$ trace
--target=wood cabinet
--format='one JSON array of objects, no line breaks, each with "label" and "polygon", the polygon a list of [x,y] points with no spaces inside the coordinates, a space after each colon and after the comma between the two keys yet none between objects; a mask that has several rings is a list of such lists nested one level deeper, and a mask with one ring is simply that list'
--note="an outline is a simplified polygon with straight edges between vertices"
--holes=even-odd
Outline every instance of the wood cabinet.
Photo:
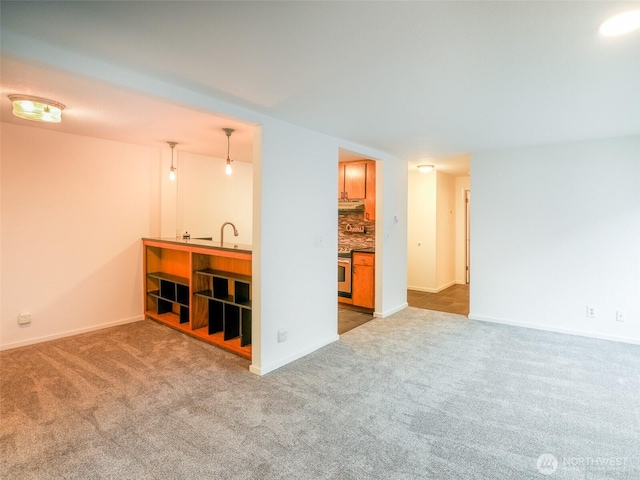
[{"label": "wood cabinet", "polygon": [[366,161],[366,187],[365,210],[365,220],[370,221],[375,220],[376,202],[376,161]]},{"label": "wood cabinet", "polygon": [[143,242],[145,309],[146,316],[180,331],[244,357],[251,359],[251,323],[251,253],[209,248],[181,243],[174,243],[144,238]]},{"label": "wood cabinet", "polygon": [[366,183],[367,165],[363,162],[347,162],[339,164],[339,174],[338,195],[339,199],[347,200],[364,200],[366,197]]},{"label": "wood cabinet", "polygon": [[376,168],[376,162],[371,160],[365,160],[353,162],[343,162],[339,163],[338,188],[338,200],[365,200],[365,219],[370,220],[375,220]]},{"label": "wood cabinet", "polygon": [[354,252],[352,263],[352,301],[353,305],[368,308],[375,308],[375,254],[371,253]]},{"label": "wood cabinet", "polygon": [[362,200],[366,198],[366,181],[367,165],[364,163],[344,163],[344,185],[345,199],[355,200],[354,199]]}]

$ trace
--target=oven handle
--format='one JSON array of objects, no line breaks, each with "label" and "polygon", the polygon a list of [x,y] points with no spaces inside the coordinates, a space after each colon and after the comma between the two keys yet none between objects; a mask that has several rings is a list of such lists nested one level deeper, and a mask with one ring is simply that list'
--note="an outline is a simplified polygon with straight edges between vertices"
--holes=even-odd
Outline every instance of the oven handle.
[{"label": "oven handle", "polygon": [[350,264],[351,262],[351,261],[347,259],[348,260],[338,260],[338,263],[343,263]]}]

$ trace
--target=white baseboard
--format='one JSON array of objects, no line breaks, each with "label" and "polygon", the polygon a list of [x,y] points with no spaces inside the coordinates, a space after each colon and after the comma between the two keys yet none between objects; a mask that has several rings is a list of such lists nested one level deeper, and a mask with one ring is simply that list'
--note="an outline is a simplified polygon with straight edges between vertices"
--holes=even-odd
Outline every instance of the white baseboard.
[{"label": "white baseboard", "polygon": [[640,345],[640,339],[625,337],[594,332],[582,331],[570,329],[554,327],[504,319],[481,315],[469,314],[468,319],[492,323],[502,324],[532,329],[579,336],[584,337],[632,344],[636,345]]},{"label": "white baseboard", "polygon": [[283,366],[307,355],[329,344],[339,340],[339,336],[337,334],[326,339],[307,348],[297,352],[267,366],[259,367],[252,365],[249,368],[250,372],[261,376],[273,371]]},{"label": "white baseboard", "polygon": [[424,292],[429,293],[438,293],[443,290],[457,284],[457,282],[453,281],[442,286],[435,288],[429,288],[416,286],[412,286],[408,285],[407,289],[411,290]]},{"label": "white baseboard", "polygon": [[373,316],[377,318],[385,318],[404,309],[408,307],[408,303],[404,303],[390,310],[388,310],[384,312],[375,312],[374,311]]},{"label": "white baseboard", "polygon": [[103,329],[135,322],[145,319],[144,315],[138,315],[140,316],[132,317],[127,319],[119,320],[89,327],[58,333],[12,343],[3,345],[0,345],[0,351],[12,349],[34,344],[45,342],[57,339]]}]

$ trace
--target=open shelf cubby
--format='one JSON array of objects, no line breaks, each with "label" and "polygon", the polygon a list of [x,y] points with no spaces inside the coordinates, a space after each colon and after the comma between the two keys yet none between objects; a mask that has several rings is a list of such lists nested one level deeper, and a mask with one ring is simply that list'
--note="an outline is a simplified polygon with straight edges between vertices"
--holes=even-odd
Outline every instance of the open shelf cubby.
[{"label": "open shelf cubby", "polygon": [[147,274],[147,295],[152,298],[148,305],[149,309],[155,310],[158,315],[169,313],[174,313],[179,324],[189,323],[189,291],[190,291],[188,278],[162,272],[152,272]]},{"label": "open shelf cubby", "polygon": [[194,275],[200,280],[195,282],[205,288],[195,292],[196,296],[207,299],[207,309],[209,334],[223,332],[224,341],[239,337],[241,346],[251,345],[251,276],[206,268],[194,271]]}]

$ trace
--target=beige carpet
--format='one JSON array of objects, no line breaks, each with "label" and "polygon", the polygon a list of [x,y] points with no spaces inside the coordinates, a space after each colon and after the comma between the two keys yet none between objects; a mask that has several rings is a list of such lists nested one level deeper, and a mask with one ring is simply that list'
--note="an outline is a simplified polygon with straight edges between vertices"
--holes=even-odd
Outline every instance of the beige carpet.
[{"label": "beige carpet", "polygon": [[542,469],[554,479],[640,479],[640,347],[471,321],[460,316],[410,308],[387,319],[376,319],[343,335],[341,340],[262,378],[249,374],[247,361],[147,320],[132,324],[0,353],[1,383],[1,476],[7,479],[450,479],[540,479]]}]

